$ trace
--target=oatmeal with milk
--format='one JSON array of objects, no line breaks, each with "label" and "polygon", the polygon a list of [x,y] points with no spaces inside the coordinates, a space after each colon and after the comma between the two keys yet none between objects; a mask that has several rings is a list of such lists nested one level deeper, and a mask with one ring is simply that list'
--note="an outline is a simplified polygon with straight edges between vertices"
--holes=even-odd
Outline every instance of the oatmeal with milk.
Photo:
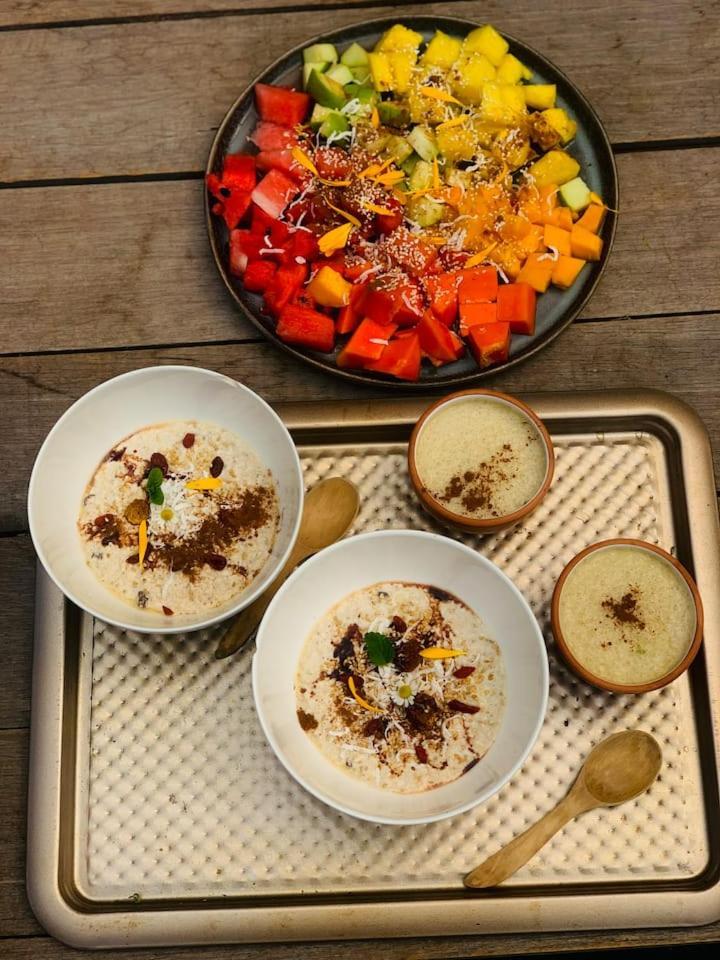
[{"label": "oatmeal with milk", "polygon": [[274,478],[252,449],[236,435],[215,424],[190,421],[175,421],[146,427],[118,443],[100,463],[84,494],[78,524],[88,566],[101,582],[132,605],[168,614],[195,614],[216,609],[236,597],[256,578],[270,556],[279,525],[279,509]]},{"label": "oatmeal with milk", "polygon": [[297,717],[302,728],[325,756],[353,776],[398,793],[422,792],[455,780],[475,766],[492,745],[499,728],[505,706],[505,670],[498,643],[488,637],[481,618],[456,596],[428,585],[400,582],[381,582],[345,597],[316,623],[302,650],[295,683]]}]

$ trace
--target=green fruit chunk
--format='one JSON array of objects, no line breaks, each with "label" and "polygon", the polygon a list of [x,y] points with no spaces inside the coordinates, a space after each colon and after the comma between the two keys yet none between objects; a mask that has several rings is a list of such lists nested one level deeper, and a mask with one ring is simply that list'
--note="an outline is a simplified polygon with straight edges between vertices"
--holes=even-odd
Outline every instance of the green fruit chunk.
[{"label": "green fruit chunk", "polygon": [[585,209],[589,204],[591,200],[591,191],[585,182],[580,177],[576,177],[559,187],[559,195],[562,202],[574,212],[578,212]]},{"label": "green fruit chunk", "polygon": [[391,135],[385,148],[385,153],[392,158],[395,163],[399,165],[403,163],[413,152],[412,148],[405,138],[395,135]]},{"label": "green fruit chunk", "polygon": [[420,126],[415,126],[407,136],[408,141],[414,149],[424,161],[431,162],[438,154],[438,148],[434,136],[428,127]]},{"label": "green fruit chunk", "polygon": [[303,88],[307,90],[309,79],[313,69],[319,73],[323,73],[328,69],[329,64],[325,62],[316,62],[314,63],[307,63],[303,64]]},{"label": "green fruit chunk", "polygon": [[437,202],[426,196],[421,197],[416,197],[409,200],[406,207],[406,214],[408,218],[423,227],[433,226],[442,220],[445,210],[445,205]]},{"label": "green fruit chunk", "polygon": [[351,67],[350,69],[355,81],[360,84],[365,85],[370,83],[370,73],[369,66],[365,65],[357,67]]},{"label": "green fruit chunk", "polygon": [[340,58],[340,62],[350,68],[355,67],[366,67],[369,61],[367,51],[360,45],[354,41],[343,53]]},{"label": "green fruit chunk", "polygon": [[347,117],[337,111],[330,111],[320,127],[319,131],[322,136],[327,138],[335,134],[342,133],[349,129],[349,123]]},{"label": "green fruit chunk", "polygon": [[385,125],[397,128],[403,128],[409,125],[410,119],[409,112],[406,107],[392,101],[381,101],[378,105],[378,114],[381,122]]},{"label": "green fruit chunk", "polygon": [[409,184],[412,191],[427,190],[432,186],[433,180],[433,169],[431,164],[421,159],[416,164],[410,176]]},{"label": "green fruit chunk", "polygon": [[370,85],[361,85],[354,82],[345,85],[345,92],[349,100],[356,99],[362,104],[372,104],[375,99],[375,91]]},{"label": "green fruit chunk", "polygon": [[342,64],[335,64],[330,67],[327,72],[327,76],[334,80],[343,86],[353,82],[353,76],[349,68]]},{"label": "green fruit chunk", "polygon": [[405,174],[409,176],[412,174],[419,160],[420,159],[416,153],[412,152],[400,165],[400,167]]},{"label": "green fruit chunk", "polygon": [[338,63],[338,54],[336,49],[332,44],[326,43],[311,45],[311,46],[303,50],[303,59],[304,63],[312,63],[321,62]]},{"label": "green fruit chunk", "polygon": [[342,85],[325,74],[313,70],[310,75],[307,87],[307,91],[318,104],[334,109],[339,109],[346,103],[346,96]]},{"label": "green fruit chunk", "polygon": [[328,117],[330,115],[335,112],[331,108],[325,107],[318,103],[315,103],[310,119],[310,127],[315,131],[319,130],[322,125]]}]

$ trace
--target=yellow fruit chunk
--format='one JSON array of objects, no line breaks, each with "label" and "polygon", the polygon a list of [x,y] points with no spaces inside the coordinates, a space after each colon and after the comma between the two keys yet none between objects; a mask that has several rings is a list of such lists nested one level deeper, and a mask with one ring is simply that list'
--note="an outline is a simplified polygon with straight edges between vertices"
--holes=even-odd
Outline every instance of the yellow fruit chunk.
[{"label": "yellow fruit chunk", "polygon": [[349,238],[352,227],[351,222],[332,229],[318,239],[319,251],[328,256],[337,250],[344,248]]},{"label": "yellow fruit chunk", "polygon": [[453,91],[458,98],[465,103],[476,104],[481,102],[485,85],[495,79],[496,73],[495,68],[488,58],[480,54],[459,60],[453,70],[451,83]]},{"label": "yellow fruit chunk", "polygon": [[506,85],[495,82],[488,82],[484,86],[480,111],[482,117],[486,122],[506,127],[511,127],[522,121],[527,112],[524,94],[521,86]]},{"label": "yellow fruit chunk", "polygon": [[472,130],[465,127],[455,127],[449,128],[441,126],[436,129],[436,138],[439,151],[449,161],[466,160],[471,160],[477,151],[477,141]]},{"label": "yellow fruit chunk", "polygon": [[498,82],[509,84],[517,84],[523,79],[530,79],[533,73],[518,59],[513,55],[507,52],[501,61],[497,69],[497,78]]},{"label": "yellow fruit chunk", "polygon": [[463,44],[463,53],[480,53],[487,57],[494,66],[499,66],[509,49],[509,44],[489,23],[472,31],[467,35]]},{"label": "yellow fruit chunk", "polygon": [[535,162],[529,169],[529,174],[534,180],[535,186],[540,187],[552,185],[559,186],[577,176],[580,170],[580,165],[576,160],[564,151],[556,149],[550,151]]},{"label": "yellow fruit chunk", "polygon": [[389,63],[392,72],[393,80],[393,84],[392,88],[397,94],[402,94],[406,93],[409,87],[412,75],[413,68],[417,59],[417,55],[415,50],[405,50],[403,51],[390,51],[385,54]]},{"label": "yellow fruit chunk", "polygon": [[213,477],[204,477],[189,481],[185,485],[187,489],[200,491],[213,490],[219,488],[223,482],[220,477]]},{"label": "yellow fruit chunk", "polygon": [[459,57],[463,42],[458,38],[450,36],[438,30],[431,39],[421,59],[424,64],[435,66],[445,69],[449,69]]},{"label": "yellow fruit chunk", "polygon": [[341,307],[347,305],[350,299],[351,284],[343,278],[339,272],[327,266],[322,266],[307,287],[308,292],[319,304],[329,307]]},{"label": "yellow fruit chunk", "polygon": [[529,84],[523,86],[523,90],[527,106],[533,109],[542,110],[546,110],[554,107],[556,96],[556,84]]},{"label": "yellow fruit chunk", "polygon": [[542,115],[545,119],[558,133],[561,137],[563,144],[568,143],[575,135],[577,128],[577,124],[567,113],[564,109],[560,108],[547,109],[542,111]]},{"label": "yellow fruit chunk", "polygon": [[391,66],[388,58],[385,53],[379,52],[369,52],[368,57],[371,76],[373,85],[378,92],[385,92],[393,89],[393,75]]},{"label": "yellow fruit chunk", "polygon": [[395,24],[384,33],[374,48],[376,52],[385,52],[412,49],[417,50],[423,39],[421,34],[408,28],[401,24]]},{"label": "yellow fruit chunk", "polygon": [[439,659],[454,658],[465,654],[465,651],[457,649],[438,647],[429,647],[420,651],[420,656],[426,659]]},{"label": "yellow fruit chunk", "polygon": [[373,713],[382,714],[383,711],[369,703],[358,694],[353,676],[348,677],[348,686],[351,693],[356,702],[365,709]]},{"label": "yellow fruit chunk", "polygon": [[141,567],[144,565],[144,560],[147,550],[148,543],[147,530],[147,522],[144,518],[140,523],[138,529],[138,547],[139,563]]}]

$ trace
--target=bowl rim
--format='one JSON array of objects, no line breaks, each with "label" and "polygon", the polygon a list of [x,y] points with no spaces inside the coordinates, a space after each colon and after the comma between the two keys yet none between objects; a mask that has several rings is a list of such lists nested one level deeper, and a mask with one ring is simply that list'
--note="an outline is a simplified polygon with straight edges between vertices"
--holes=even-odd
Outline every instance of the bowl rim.
[{"label": "bowl rim", "polygon": [[[426,409],[414,425],[408,446],[407,456],[409,473],[414,490],[425,507],[436,516],[452,524],[477,533],[490,532],[516,523],[534,511],[549,491],[555,472],[555,456],[553,443],[549,432],[539,417],[526,403],[511,395],[488,388],[472,388],[452,393],[437,400]],[[533,497],[525,504],[510,514],[489,518],[470,517],[450,510],[430,493],[421,480],[416,461],[416,448],[418,439],[425,424],[444,405],[462,398],[483,397],[502,401],[514,406],[534,424],[545,446],[547,465],[543,482]]]},{"label": "bowl rim", "polygon": [[[686,568],[671,554],[657,545],[634,538],[610,538],[590,545],[581,551],[568,562],[560,574],[553,591],[550,614],[551,628],[559,650],[569,667],[582,679],[594,686],[613,693],[628,694],[646,693],[664,687],[676,679],[689,668],[700,650],[703,636],[704,618],[702,602],[697,586]],[[571,571],[590,554],[612,546],[624,546],[647,550],[659,556],[670,564],[686,583],[693,599],[696,615],[696,625],[693,637],[684,656],[672,670],[657,679],[637,684],[622,684],[606,680],[592,673],[571,652],[560,626],[559,605],[563,587]]]},{"label": "bowl rim", "polygon": [[[297,567],[280,588],[267,608],[258,630],[252,664],[252,687],[256,713],[264,734],[275,755],[290,776],[314,797],[338,812],[368,822],[398,826],[420,825],[439,821],[465,813],[497,794],[516,774],[526,761],[535,744],[545,722],[549,697],[549,661],[543,633],[529,603],[511,578],[487,557],[465,544],[450,537],[429,531],[399,528],[400,529],[370,531],[345,538],[319,552]],[[370,539],[381,540],[398,536],[405,539],[419,538],[447,543],[500,576],[507,583],[516,599],[528,614],[540,655],[542,689],[541,704],[530,735],[524,748],[507,772],[486,789],[475,794],[469,799],[443,812],[430,815],[400,818],[364,813],[331,799],[292,768],[290,760],[277,743],[268,726],[258,694],[258,662],[263,650],[263,634],[277,606],[282,604],[285,592],[293,582],[306,574],[322,556],[344,549],[352,549],[352,544]]]},{"label": "bowl rim", "polygon": [[[208,628],[233,616],[248,606],[272,584],[286,563],[298,536],[302,515],[304,483],[298,451],[287,427],[275,410],[257,393],[238,381],[224,374],[203,367],[186,364],[168,364],[136,368],[100,382],[76,399],[61,415],[48,432],[35,457],[28,486],[27,507],[29,530],[34,549],[46,572],[68,600],[98,620],[131,632],[162,635],[188,633]],[[91,403],[96,395],[121,381],[128,381],[142,376],[163,375],[167,372],[189,372],[229,383],[255,399],[281,427],[292,453],[295,474],[300,492],[299,506],[293,522],[288,545],[275,564],[270,578],[264,585],[251,587],[243,597],[242,602],[219,614],[210,615],[179,628],[171,623],[167,626],[150,626],[131,624],[106,616],[91,605],[82,601],[63,583],[50,563],[41,542],[33,505],[43,460],[51,443],[64,427],[67,420],[78,407]]]}]

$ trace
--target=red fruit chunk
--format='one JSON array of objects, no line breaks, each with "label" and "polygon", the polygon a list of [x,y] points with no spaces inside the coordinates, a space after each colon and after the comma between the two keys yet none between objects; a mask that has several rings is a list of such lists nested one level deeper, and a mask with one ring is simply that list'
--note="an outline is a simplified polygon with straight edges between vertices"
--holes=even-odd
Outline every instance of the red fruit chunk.
[{"label": "red fruit chunk", "polygon": [[221,202],[228,196],[228,188],[226,188],[226,193],[222,194],[222,181],[220,177],[213,173],[206,174],[205,180],[207,189],[214,198]]},{"label": "red fruit chunk", "polygon": [[475,666],[467,665],[468,666],[463,666],[453,671],[453,676],[459,679],[464,679],[470,676],[475,670]]},{"label": "red fruit chunk", "polygon": [[289,261],[297,262],[296,258],[303,258],[306,262],[310,262],[318,257],[319,252],[317,241],[314,235],[307,231],[301,229],[290,233],[289,238],[285,241],[286,257]]},{"label": "red fruit chunk", "polygon": [[432,266],[437,257],[437,249],[420,238],[416,237],[405,228],[401,227],[396,230],[382,243],[393,262],[407,274],[413,277],[421,278],[431,271]]},{"label": "red fruit chunk", "polygon": [[393,340],[385,347],[379,359],[366,365],[366,369],[387,374],[403,380],[415,381],[419,378],[421,359],[421,353],[418,335],[414,333],[409,336]]},{"label": "red fruit chunk", "polygon": [[335,147],[320,147],[314,154],[314,162],[319,174],[323,179],[332,180],[339,180],[346,179],[351,169],[351,162],[348,155],[345,151]]},{"label": "red fruit chunk", "polygon": [[262,239],[248,230],[233,229],[230,233],[229,246],[229,261],[230,271],[237,275],[243,274],[250,260],[259,260],[262,243]]},{"label": "red fruit chunk", "polygon": [[371,280],[367,288],[363,309],[366,316],[378,324],[388,324],[392,323],[395,306],[395,278],[382,276],[374,280]]},{"label": "red fruit chunk", "polygon": [[460,304],[471,302],[484,302],[495,301],[498,290],[498,281],[497,270],[493,267],[477,267],[462,271],[458,294]]},{"label": "red fruit chunk", "polygon": [[298,171],[298,165],[294,159],[290,150],[274,150],[262,151],[256,156],[258,170],[267,171],[275,169],[280,171],[295,179],[299,179],[297,175]]},{"label": "red fruit chunk", "polygon": [[468,333],[468,343],[476,361],[481,368],[485,368],[494,364],[504,362],[508,358],[511,334],[509,323],[495,323],[493,324],[477,324],[471,327]]},{"label": "red fruit chunk", "polygon": [[277,316],[299,292],[307,276],[307,267],[303,265],[295,265],[282,266],[278,268],[274,277],[265,292],[264,299],[265,305],[269,311]]},{"label": "red fruit chunk", "polygon": [[421,744],[415,744],[415,753],[419,763],[426,764],[428,761],[428,754],[426,748]]},{"label": "red fruit chunk", "polygon": [[428,310],[424,314],[417,327],[420,346],[423,352],[433,359],[443,362],[452,362],[457,359],[459,355],[451,334],[446,326]]},{"label": "red fruit chunk", "polygon": [[392,320],[400,326],[415,326],[421,318],[424,310],[424,299],[419,285],[416,281],[407,280],[397,285],[394,291],[394,305]]},{"label": "red fruit chunk", "polygon": [[255,87],[255,95],[257,110],[262,120],[271,122],[284,127],[293,127],[304,120],[310,107],[311,97],[307,94],[267,84],[257,83]]},{"label": "red fruit chunk", "polygon": [[366,317],[357,328],[337,358],[338,367],[361,367],[372,361],[379,359],[390,338],[397,328],[394,324],[380,324],[371,319]]},{"label": "red fruit chunk", "polygon": [[344,275],[346,279],[354,282],[371,268],[372,264],[368,261],[353,255],[346,255],[344,259]]},{"label": "red fruit chunk", "polygon": [[213,208],[213,213],[222,216],[228,228],[232,231],[240,222],[250,206],[250,193],[233,192],[230,197],[221,202],[216,204]]},{"label": "red fruit chunk", "polygon": [[383,201],[382,206],[393,212],[388,214],[376,214],[374,222],[377,232],[381,234],[389,234],[398,227],[399,227],[403,220],[403,213],[402,206],[399,201],[390,196],[387,200]]},{"label": "red fruit chunk", "polygon": [[365,294],[365,284],[357,284],[352,287],[350,294],[350,303],[340,309],[336,324],[336,330],[338,334],[346,334],[352,332],[359,323]]},{"label": "red fruit chunk", "polygon": [[277,268],[275,264],[271,261],[253,260],[248,263],[243,278],[243,286],[249,291],[259,293],[264,292],[270,284],[276,272]]},{"label": "red fruit chunk", "polygon": [[280,314],[276,330],[277,334],[284,342],[301,346],[322,352],[331,352],[334,346],[334,338],[335,334],[333,320],[327,315],[303,306],[290,305],[284,307]]},{"label": "red fruit chunk", "polygon": [[272,151],[287,150],[298,144],[298,138],[295,131],[274,123],[260,121],[248,138],[257,146],[260,151]]},{"label": "red fruit chunk", "polygon": [[460,274],[451,272],[428,277],[424,280],[425,291],[430,302],[430,306],[435,316],[448,327],[452,325],[457,315],[458,295],[458,287],[460,280]]},{"label": "red fruit chunk", "polygon": [[252,233],[263,235],[269,232],[272,225],[278,222],[274,218],[270,216],[260,207],[253,203],[251,209],[250,229]]},{"label": "red fruit chunk", "polygon": [[242,192],[250,192],[256,184],[256,158],[248,154],[226,154],[223,163],[223,173],[222,177],[223,185]]},{"label": "red fruit chunk", "polygon": [[279,218],[287,204],[299,193],[300,189],[296,183],[280,171],[275,169],[268,172],[252,192],[251,198],[267,215],[276,219]]},{"label": "red fruit chunk", "polygon": [[466,714],[475,714],[480,711],[480,706],[465,703],[456,699],[452,699],[447,702],[447,706],[450,710]]},{"label": "red fruit chunk", "polygon": [[536,292],[529,284],[522,282],[503,285],[498,289],[497,306],[497,320],[508,323],[512,332],[533,335],[535,328],[536,306]]},{"label": "red fruit chunk", "polygon": [[460,322],[459,331],[462,336],[466,336],[470,328],[477,324],[492,324],[497,322],[497,303],[480,302],[460,303]]},{"label": "red fruit chunk", "polygon": [[448,246],[440,248],[439,254],[439,261],[444,269],[450,271],[454,271],[463,267],[465,263],[469,258],[470,254],[467,251],[457,250]]}]

